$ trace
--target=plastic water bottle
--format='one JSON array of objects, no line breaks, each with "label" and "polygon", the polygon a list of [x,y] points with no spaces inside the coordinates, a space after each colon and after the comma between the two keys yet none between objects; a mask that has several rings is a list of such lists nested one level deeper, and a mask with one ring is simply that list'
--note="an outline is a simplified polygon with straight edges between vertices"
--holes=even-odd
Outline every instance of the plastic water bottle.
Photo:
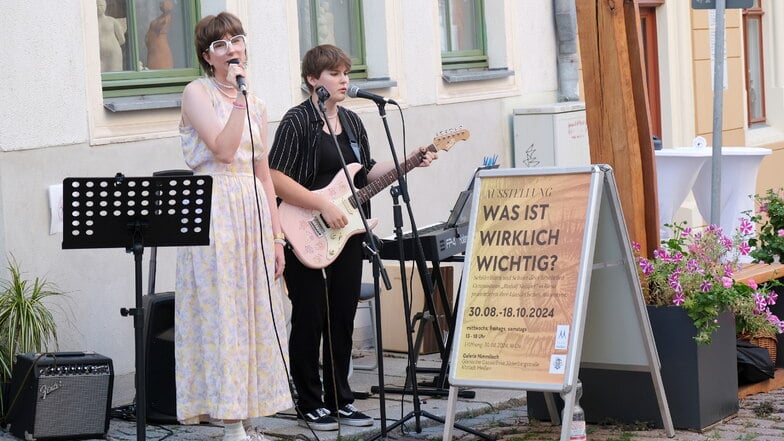
[{"label": "plastic water bottle", "polygon": [[[569,441],[587,441],[585,416],[584,411],[579,402],[582,394],[582,383],[578,380],[575,394],[575,400],[572,417],[570,424],[570,434]],[[565,399],[563,392],[561,395]],[[562,424],[566,424],[565,420]]]}]

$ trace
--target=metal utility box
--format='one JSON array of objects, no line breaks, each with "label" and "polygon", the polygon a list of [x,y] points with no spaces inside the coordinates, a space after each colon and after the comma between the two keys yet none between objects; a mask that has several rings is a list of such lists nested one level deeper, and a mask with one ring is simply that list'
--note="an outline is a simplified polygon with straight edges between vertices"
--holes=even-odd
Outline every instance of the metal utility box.
[{"label": "metal utility box", "polygon": [[514,167],[581,166],[590,164],[590,156],[587,125],[585,113],[585,106],[583,102],[566,102],[532,107],[515,109],[513,118],[514,136]]}]

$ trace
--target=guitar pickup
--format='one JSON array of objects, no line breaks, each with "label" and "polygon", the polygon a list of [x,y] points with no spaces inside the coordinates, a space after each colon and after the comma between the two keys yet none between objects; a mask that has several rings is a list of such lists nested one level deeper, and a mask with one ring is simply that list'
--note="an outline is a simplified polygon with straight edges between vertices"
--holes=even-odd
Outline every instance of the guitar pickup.
[{"label": "guitar pickup", "polygon": [[308,222],[311,228],[315,234],[319,237],[323,237],[326,231],[326,223],[320,213],[319,215],[312,218]]}]

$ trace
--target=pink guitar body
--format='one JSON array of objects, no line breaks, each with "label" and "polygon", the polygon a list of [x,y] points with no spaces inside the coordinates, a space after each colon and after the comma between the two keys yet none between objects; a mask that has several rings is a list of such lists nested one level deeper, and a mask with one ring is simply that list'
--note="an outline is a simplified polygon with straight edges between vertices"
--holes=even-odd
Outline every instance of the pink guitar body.
[{"label": "pink guitar body", "polygon": [[[298,259],[306,266],[317,269],[325,267],[331,263],[343,249],[347,240],[355,234],[365,233],[359,209],[353,207],[351,203],[351,192],[343,172],[339,172],[327,186],[314,192],[322,195],[331,200],[335,205],[342,207],[349,220],[348,225],[340,229],[334,229],[327,227],[322,219],[319,211],[306,209],[282,202],[279,209],[283,232],[290,243]],[[352,179],[361,168],[361,164],[353,163],[347,165]],[[378,224],[378,220],[371,218],[367,223],[372,230]]]},{"label": "pink guitar body", "polygon": [[[397,180],[397,170],[394,168],[357,191],[358,203],[353,203],[351,191],[343,171],[338,172],[329,185],[314,192],[324,196],[342,209],[349,220],[348,225],[340,229],[328,228],[322,218],[319,211],[299,207],[283,202],[278,206],[283,231],[296,256],[307,267],[318,269],[328,266],[339,255],[349,238],[356,234],[364,233],[364,227],[358,206],[369,200],[373,196]],[[443,132],[434,138],[433,143],[427,147],[427,151],[449,150],[456,142],[468,139],[470,133],[465,129],[460,128]],[[400,165],[404,173],[413,169],[421,162],[424,152],[409,158]],[[347,167],[352,180],[356,174],[363,166],[358,163],[350,163]],[[367,219],[369,229],[374,229],[378,222],[376,219]]]}]

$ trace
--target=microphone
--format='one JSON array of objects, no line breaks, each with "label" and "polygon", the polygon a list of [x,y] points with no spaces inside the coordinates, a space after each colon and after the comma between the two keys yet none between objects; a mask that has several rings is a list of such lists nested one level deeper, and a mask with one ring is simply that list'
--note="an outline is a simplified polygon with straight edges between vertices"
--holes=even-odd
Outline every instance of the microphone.
[{"label": "microphone", "polygon": [[347,95],[353,98],[362,98],[369,99],[379,104],[384,104],[388,103],[396,105],[398,104],[394,100],[363,90],[359,88],[355,85],[351,85],[348,90]]},{"label": "microphone", "polygon": [[324,86],[318,86],[315,91],[316,91],[319,101],[320,102],[322,103],[328,100],[331,96]]},{"label": "microphone", "polygon": [[[237,75],[236,78],[237,84],[242,94],[245,95],[247,94],[247,90],[244,77],[240,75]],[[240,60],[236,58],[233,58],[228,61],[229,64],[240,64]]]}]

